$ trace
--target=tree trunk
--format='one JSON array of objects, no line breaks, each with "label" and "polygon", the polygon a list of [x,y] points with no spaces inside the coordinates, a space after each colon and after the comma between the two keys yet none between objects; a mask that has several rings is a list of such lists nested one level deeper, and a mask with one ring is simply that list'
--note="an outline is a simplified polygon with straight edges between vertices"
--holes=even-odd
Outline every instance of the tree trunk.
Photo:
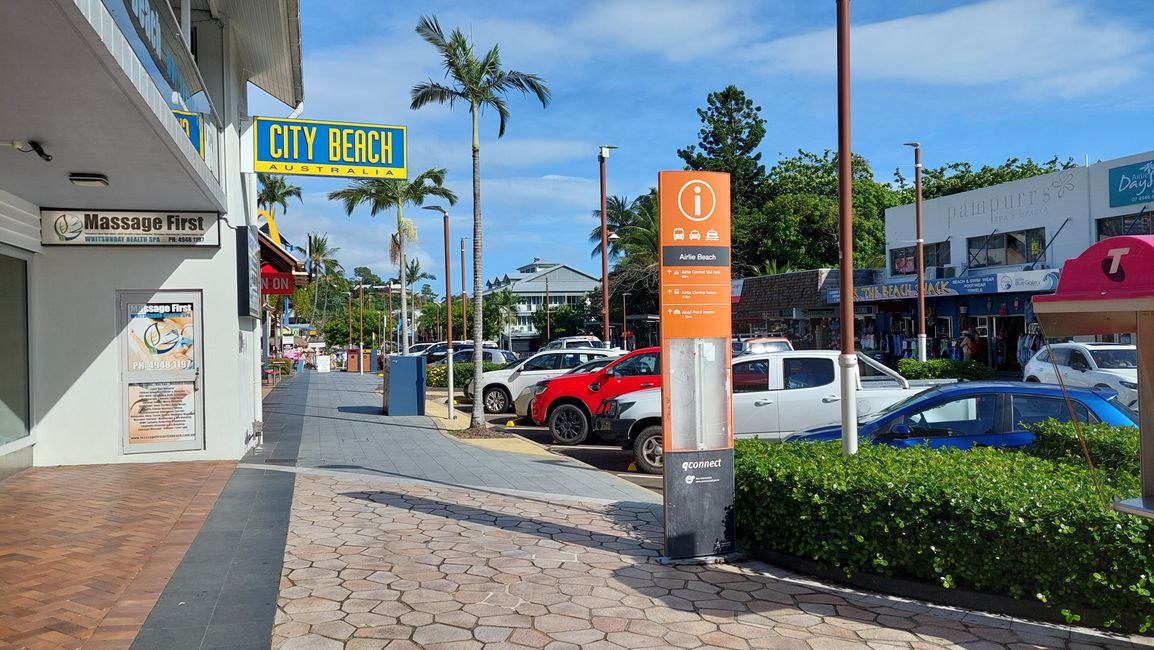
[{"label": "tree trunk", "polygon": [[472,124],[473,220],[473,258],[474,292],[473,312],[474,322],[473,336],[474,394],[471,427],[486,428],[484,416],[482,375],[483,371],[483,324],[482,291],[483,276],[482,261],[482,220],[480,202],[479,148],[477,107],[474,103],[471,107]]},{"label": "tree trunk", "polygon": [[405,234],[403,226],[403,208],[398,205],[397,222],[398,244],[400,263],[399,277],[402,288],[400,312],[401,316],[402,350],[402,354],[409,355],[408,319],[407,318],[406,279]]}]

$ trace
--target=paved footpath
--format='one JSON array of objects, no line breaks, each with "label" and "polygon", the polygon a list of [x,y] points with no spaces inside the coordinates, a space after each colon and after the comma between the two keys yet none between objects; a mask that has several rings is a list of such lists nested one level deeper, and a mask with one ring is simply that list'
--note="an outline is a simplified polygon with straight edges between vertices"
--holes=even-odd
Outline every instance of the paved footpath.
[{"label": "paved footpath", "polygon": [[306,373],[286,379],[265,398],[265,441],[239,465],[194,463],[66,468],[35,468],[0,485],[0,648],[295,649],[610,648],[965,648],[969,650],[1043,648],[1116,648],[1154,645],[1154,639],[1133,639],[922,604],[823,584],[758,562],[706,567],[667,567],[657,562],[662,532],[660,507],[652,493],[569,459],[488,449],[449,437],[430,418],[388,418],[381,416],[375,376]]}]

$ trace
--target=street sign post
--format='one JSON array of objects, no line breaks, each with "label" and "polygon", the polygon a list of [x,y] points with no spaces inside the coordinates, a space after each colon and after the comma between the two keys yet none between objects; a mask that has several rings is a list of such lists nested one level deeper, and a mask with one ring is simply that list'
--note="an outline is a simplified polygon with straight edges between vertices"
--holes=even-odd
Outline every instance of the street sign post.
[{"label": "street sign post", "polygon": [[661,264],[660,271],[663,421],[665,561],[709,561],[735,553],[733,449],[730,358],[731,352],[730,177],[727,173],[668,171],[659,173]]}]

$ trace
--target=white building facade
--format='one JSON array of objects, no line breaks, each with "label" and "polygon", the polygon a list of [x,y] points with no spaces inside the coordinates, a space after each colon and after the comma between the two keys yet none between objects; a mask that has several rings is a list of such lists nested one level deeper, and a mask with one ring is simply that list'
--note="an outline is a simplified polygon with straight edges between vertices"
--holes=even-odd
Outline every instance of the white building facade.
[{"label": "white building facade", "polygon": [[261,346],[259,263],[254,178],[241,170],[241,138],[247,127],[248,83],[256,84],[289,106],[303,101],[298,1],[294,0],[14,0],[0,4],[0,59],[20,63],[0,67],[0,225],[0,330],[5,333],[8,360],[0,366],[0,478],[28,466],[239,458],[253,442],[261,419],[260,364]]},{"label": "white building facade", "polygon": [[546,300],[550,309],[556,309],[564,305],[575,306],[584,302],[589,292],[600,286],[600,280],[567,265],[543,261],[536,257],[533,262],[517,269],[516,273],[502,275],[486,282],[485,296],[508,290],[515,296],[514,311],[515,322],[509,325],[505,333],[512,350],[519,353],[536,349],[548,341],[541,340],[545,333],[537,330],[532,321],[534,313],[545,310]]},{"label": "white building facade", "polygon": [[[1122,234],[1151,234],[1154,220],[1148,207],[1154,207],[1154,151],[934,199],[922,202],[926,276],[927,332],[931,340],[931,356],[940,353],[968,327],[987,342],[987,363],[1006,371],[1019,368],[1019,340],[1028,334],[1034,319],[1029,297],[1054,291],[1063,261],[1074,258],[1099,239]],[[859,347],[871,348],[860,340],[869,335],[873,348],[897,356],[912,356],[916,331],[915,205],[890,208],[885,214],[887,265],[880,284],[855,287]],[[890,337],[883,350],[882,337]],[[838,299],[831,291],[830,303]]]}]

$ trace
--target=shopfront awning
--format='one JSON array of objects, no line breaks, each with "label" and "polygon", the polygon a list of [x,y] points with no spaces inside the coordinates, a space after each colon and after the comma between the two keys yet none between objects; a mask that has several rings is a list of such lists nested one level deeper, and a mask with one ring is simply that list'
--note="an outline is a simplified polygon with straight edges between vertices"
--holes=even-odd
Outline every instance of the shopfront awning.
[{"label": "shopfront awning", "polygon": [[[926,280],[926,297],[962,296],[1007,293],[1039,292],[1053,290],[1058,284],[1059,272],[1055,268],[1023,271],[1012,271],[934,280]],[[858,303],[897,300],[916,299],[918,294],[916,281],[912,281],[854,287],[854,301]],[[839,290],[832,290],[827,293],[827,299],[830,304],[840,303]]]}]

